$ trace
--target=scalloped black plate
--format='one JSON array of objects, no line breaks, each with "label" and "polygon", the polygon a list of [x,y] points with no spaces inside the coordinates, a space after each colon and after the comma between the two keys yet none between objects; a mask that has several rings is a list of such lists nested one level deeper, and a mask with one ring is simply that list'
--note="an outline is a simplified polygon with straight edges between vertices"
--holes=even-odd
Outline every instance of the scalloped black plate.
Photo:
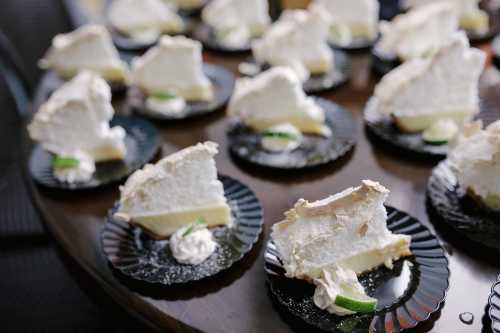
[{"label": "scalloped black plate", "polygon": [[437,238],[422,224],[416,219],[403,212],[391,207],[387,207],[388,215],[388,228],[395,233],[412,235],[411,249],[413,256],[397,261],[393,270],[382,267],[360,276],[360,281],[370,295],[379,299],[376,312],[372,314],[358,314],[342,317],[327,312],[316,307],[313,302],[314,286],[301,280],[286,278],[278,252],[272,240],[268,243],[265,254],[265,268],[267,275],[267,282],[271,295],[283,309],[293,316],[301,319],[308,324],[329,332],[374,333],[381,333],[385,332],[396,333],[415,327],[418,323],[428,320],[431,314],[439,310],[441,305],[444,301],[449,284],[449,275],[448,260]]},{"label": "scalloped black plate", "polygon": [[500,214],[481,207],[471,198],[465,192],[458,184],[456,177],[446,160],[437,165],[433,170],[427,186],[427,195],[430,200],[430,203],[442,221],[449,227],[456,231],[462,236],[472,241],[494,249],[500,250]]},{"label": "scalloped black plate", "polygon": [[[334,89],[345,83],[350,79],[352,74],[351,62],[347,53],[341,50],[333,49],[335,64],[332,69],[332,70],[327,73],[319,75],[312,75],[308,80],[303,83],[303,88],[306,93],[318,93]],[[251,75],[252,76],[257,74],[270,68],[269,64],[260,66],[256,63],[254,58],[250,57],[244,62],[254,66],[255,64],[256,68],[260,67],[260,69]],[[240,72],[241,75],[251,76],[248,73]]]},{"label": "scalloped black plate", "polygon": [[244,47],[238,48],[228,47],[219,43],[214,32],[213,28],[205,23],[200,21],[194,27],[192,31],[192,38],[201,42],[204,48],[213,51],[231,54],[245,53],[251,51],[251,47],[250,43]]},{"label": "scalloped black plate", "polygon": [[69,190],[78,190],[91,189],[121,181],[135,171],[140,168],[153,159],[160,146],[160,139],[158,131],[152,124],[145,120],[137,117],[127,117],[115,115],[111,122],[111,126],[122,126],[125,130],[127,135],[125,141],[127,151],[126,156],[124,161],[119,161],[100,163],[96,164],[96,171],[89,182],[81,183],[77,183],[71,184],[58,181],[53,175],[51,163],[51,154],[43,149],[41,145],[36,145],[33,150],[29,162],[29,167],[30,173],[34,180],[39,184],[52,189]]},{"label": "scalloped black plate", "polygon": [[177,120],[186,119],[203,115],[216,111],[223,107],[228,101],[234,89],[235,77],[230,71],[219,65],[207,64],[203,64],[203,70],[212,83],[214,88],[214,99],[209,102],[188,102],[184,111],[176,115],[171,116],[160,114],[147,110],[145,106],[145,96],[138,88],[129,88],[128,103],[138,114],[157,120]]},{"label": "scalloped black plate", "polygon": [[314,135],[304,135],[304,140],[298,148],[292,151],[279,153],[270,152],[264,149],[261,144],[261,134],[257,133],[238,121],[232,123],[229,128],[228,135],[230,142],[230,152],[236,157],[248,162],[265,167],[279,169],[299,169],[319,166],[335,161],[350,151],[356,143],[357,139],[357,128],[354,120],[352,114],[342,108],[337,104],[321,98],[315,98],[316,102],[325,110],[326,124],[332,131],[332,137],[325,137]]},{"label": "scalloped black plate", "polygon": [[220,176],[224,189],[225,195],[230,205],[234,224],[233,228],[223,227],[212,228],[214,237],[219,245],[216,251],[204,262],[199,265],[186,265],[177,263],[169,249],[168,240],[160,241],[151,238],[139,228],[129,224],[114,220],[111,215],[117,207],[111,210],[102,231],[101,238],[104,254],[112,266],[125,275],[134,279],[150,283],[169,285],[194,281],[209,277],[229,268],[249,252],[257,241],[262,231],[263,219],[263,212],[260,204],[254,193],[245,185],[236,180],[226,176]]},{"label": "scalloped black plate", "polygon": [[430,157],[436,159],[441,159],[445,158],[448,152],[448,144],[438,145],[427,144],[423,139],[421,133],[405,133],[400,131],[395,125],[391,118],[378,112],[376,106],[376,99],[372,96],[367,103],[364,112],[365,125],[368,131],[375,136],[376,139],[392,147],[411,154],[417,154],[424,157]]},{"label": "scalloped black plate", "polygon": [[491,292],[489,299],[489,308],[488,312],[491,322],[491,328],[492,332],[496,333],[500,333],[500,275],[497,281],[492,287]]}]

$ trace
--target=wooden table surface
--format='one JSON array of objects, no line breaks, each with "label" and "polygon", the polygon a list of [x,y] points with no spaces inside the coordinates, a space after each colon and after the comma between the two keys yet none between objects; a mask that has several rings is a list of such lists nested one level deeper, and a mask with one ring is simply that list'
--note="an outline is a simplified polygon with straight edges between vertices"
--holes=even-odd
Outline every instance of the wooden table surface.
[{"label": "wooden table surface", "polygon": [[[222,111],[210,116],[186,122],[167,124],[158,123],[163,141],[161,152],[163,156],[201,141],[211,140],[220,143],[220,154],[216,157],[218,170],[245,183],[256,193],[264,208],[265,228],[260,240],[248,256],[229,270],[211,279],[183,287],[161,288],[135,283],[115,274],[102,254],[99,238],[106,212],[119,197],[117,186],[84,193],[56,194],[33,186],[34,197],[45,218],[47,226],[58,242],[99,284],[104,292],[133,315],[141,319],[151,327],[168,332],[270,332],[274,333],[289,332],[294,330],[274,309],[267,294],[263,264],[263,252],[272,224],[282,219],[284,211],[288,209],[300,198],[316,200],[358,184],[363,179],[372,179],[380,182],[392,191],[387,203],[415,216],[435,230],[426,212],[425,199],[426,184],[433,166],[432,162],[416,161],[372,145],[364,130],[362,115],[364,104],[371,95],[378,78],[370,72],[370,56],[365,53],[352,54],[354,74],[351,81],[335,91],[320,95],[341,105],[354,114],[358,125],[358,144],[354,151],[342,160],[324,168],[296,173],[282,172],[269,172],[238,165],[229,156],[226,135],[228,120]],[[491,252],[474,248],[464,239],[456,239],[447,230],[438,234],[449,254],[451,274],[451,285],[442,312],[430,321],[417,328],[415,332],[448,332],[452,333],[489,332],[485,311],[490,290],[500,271],[500,263]],[[481,79],[481,95],[489,108],[500,110],[500,73],[490,66]],[[243,57],[227,56],[205,53],[206,62],[223,64],[234,71]],[[471,327],[461,322],[458,315],[463,312],[472,312],[475,318]]]}]

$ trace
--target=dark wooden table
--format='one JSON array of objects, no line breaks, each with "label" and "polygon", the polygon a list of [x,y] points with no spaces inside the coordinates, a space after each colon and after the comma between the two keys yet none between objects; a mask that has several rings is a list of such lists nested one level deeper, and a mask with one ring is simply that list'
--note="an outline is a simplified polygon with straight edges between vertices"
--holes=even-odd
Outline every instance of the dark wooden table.
[{"label": "dark wooden table", "polygon": [[[427,180],[433,166],[433,162],[417,161],[374,146],[367,138],[363,125],[362,112],[365,103],[372,93],[377,77],[371,74],[369,54],[360,53],[352,55],[354,75],[349,83],[335,91],[321,96],[332,100],[351,111],[355,115],[358,126],[358,144],[354,151],[342,160],[325,168],[297,173],[269,172],[237,164],[229,156],[226,135],[228,120],[222,111],[210,116],[186,122],[167,124],[158,123],[163,140],[161,152],[163,156],[201,141],[210,140],[220,143],[220,153],[217,157],[217,166],[220,172],[240,180],[251,187],[260,199],[265,213],[265,230],[252,252],[242,261],[226,272],[211,279],[184,287],[162,288],[146,286],[126,279],[113,272],[101,252],[99,237],[105,214],[119,196],[117,186],[90,192],[70,194],[58,194],[33,187],[35,199],[45,218],[47,226],[64,250],[96,280],[106,294],[130,313],[154,328],[169,332],[270,332],[274,333],[289,332],[294,329],[276,311],[267,294],[263,264],[264,247],[272,224],[281,220],[284,212],[300,198],[312,200],[319,199],[359,183],[363,179],[377,180],[391,190],[388,203],[415,216],[435,230],[426,212],[425,195]],[[417,328],[415,332],[488,332],[485,310],[490,289],[500,270],[500,262],[492,252],[474,248],[464,239],[457,239],[447,231],[437,232],[449,254],[451,274],[451,287],[441,312],[430,321]],[[490,66],[481,79],[481,95],[488,107],[500,111],[500,73]],[[234,71],[243,57],[225,56],[206,53],[206,62],[223,64]],[[475,318],[471,327],[461,322],[458,315],[463,312],[472,312]],[[482,49],[489,50],[488,45],[482,45]]]}]

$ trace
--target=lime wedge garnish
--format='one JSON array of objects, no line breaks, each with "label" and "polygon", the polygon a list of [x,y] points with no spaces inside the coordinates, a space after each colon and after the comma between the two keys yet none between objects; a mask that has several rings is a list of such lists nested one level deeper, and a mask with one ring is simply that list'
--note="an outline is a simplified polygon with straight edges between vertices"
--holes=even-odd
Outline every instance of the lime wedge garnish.
[{"label": "lime wedge garnish", "polygon": [[176,95],[172,93],[168,92],[155,92],[150,96],[152,97],[159,100],[168,100],[176,98]]},{"label": "lime wedge garnish", "polygon": [[361,299],[357,299],[349,296],[337,295],[335,301],[335,305],[346,309],[355,312],[363,313],[367,313],[374,312],[377,304],[377,300],[373,298],[366,296],[366,298]]},{"label": "lime wedge garnish", "polygon": [[79,159],[70,158],[66,157],[54,156],[51,162],[52,167],[58,169],[62,169],[73,168],[78,167],[79,163]]},{"label": "lime wedge garnish", "polygon": [[298,138],[294,135],[289,133],[279,132],[267,131],[262,134],[265,137],[281,139],[288,140],[295,140]]},{"label": "lime wedge garnish", "polygon": [[204,218],[203,217],[199,217],[196,221],[196,222],[190,225],[185,231],[182,235],[182,239],[183,238],[187,236],[193,232],[197,226],[205,225],[207,224]]}]

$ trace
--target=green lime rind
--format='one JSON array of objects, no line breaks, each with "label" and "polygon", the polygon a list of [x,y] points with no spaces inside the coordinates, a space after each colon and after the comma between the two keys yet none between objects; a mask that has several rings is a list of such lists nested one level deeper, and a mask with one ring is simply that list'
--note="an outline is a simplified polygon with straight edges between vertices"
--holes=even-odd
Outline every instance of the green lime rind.
[{"label": "green lime rind", "polygon": [[341,295],[337,295],[335,301],[335,305],[354,312],[363,313],[370,313],[375,311],[377,304],[377,300],[373,298],[367,296],[366,299],[354,299],[354,298]]},{"label": "green lime rind", "polygon": [[296,140],[297,138],[295,135],[287,133],[281,132],[277,132],[267,131],[262,134],[265,137],[275,138],[287,140]]},{"label": "green lime rind", "polygon": [[53,168],[59,169],[63,169],[74,168],[78,167],[80,163],[78,159],[70,158],[66,157],[54,156],[52,159],[51,164]]},{"label": "green lime rind", "polygon": [[155,92],[150,95],[150,96],[156,99],[163,100],[169,100],[173,99],[177,97],[175,94],[168,92]]},{"label": "green lime rind", "polygon": [[201,217],[197,219],[195,223],[191,224],[182,235],[182,239],[183,238],[187,236],[193,232],[195,230],[197,226],[201,225],[205,225],[207,224],[204,218]]}]

